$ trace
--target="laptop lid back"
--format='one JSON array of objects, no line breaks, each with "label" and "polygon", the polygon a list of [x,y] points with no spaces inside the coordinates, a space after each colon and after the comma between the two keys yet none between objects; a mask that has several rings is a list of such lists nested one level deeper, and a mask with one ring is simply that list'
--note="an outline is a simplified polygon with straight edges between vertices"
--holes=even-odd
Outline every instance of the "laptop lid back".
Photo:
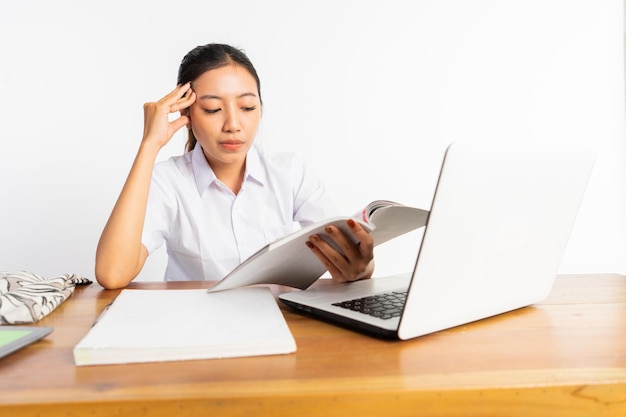
[{"label": "laptop lid back", "polygon": [[545,299],[550,292],[571,232],[593,164],[594,155],[583,151],[487,147],[455,142],[447,150],[416,265],[405,309],[399,325],[398,335],[400,339],[408,339],[519,308]]}]

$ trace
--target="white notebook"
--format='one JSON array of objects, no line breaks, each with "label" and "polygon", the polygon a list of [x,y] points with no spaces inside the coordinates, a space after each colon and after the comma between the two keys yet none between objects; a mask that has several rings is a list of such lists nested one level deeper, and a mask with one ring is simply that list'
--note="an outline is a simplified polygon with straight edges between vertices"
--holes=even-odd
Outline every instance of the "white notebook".
[{"label": "white notebook", "polygon": [[74,348],[75,365],[94,365],[208,359],[292,353],[296,351],[295,341],[270,290],[264,287],[249,287],[215,293],[207,293],[205,289],[193,290],[143,290],[125,289],[104,312],[85,336]]}]

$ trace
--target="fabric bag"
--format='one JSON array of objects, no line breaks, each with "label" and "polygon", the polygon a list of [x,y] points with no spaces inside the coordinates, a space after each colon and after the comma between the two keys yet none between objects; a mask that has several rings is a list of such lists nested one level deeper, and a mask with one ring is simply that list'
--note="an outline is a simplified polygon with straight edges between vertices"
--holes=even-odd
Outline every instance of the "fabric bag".
[{"label": "fabric bag", "polygon": [[77,285],[87,285],[93,281],[73,274],[65,274],[49,279],[30,272],[22,271],[11,271],[7,272],[0,272],[0,325],[11,324],[24,324],[36,322],[49,314],[68,298],[73,292]]}]

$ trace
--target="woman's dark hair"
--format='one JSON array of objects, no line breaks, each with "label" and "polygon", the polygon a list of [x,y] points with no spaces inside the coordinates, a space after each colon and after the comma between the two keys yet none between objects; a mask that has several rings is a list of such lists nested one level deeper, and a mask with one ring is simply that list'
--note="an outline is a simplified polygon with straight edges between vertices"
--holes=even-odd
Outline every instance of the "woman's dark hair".
[{"label": "woman's dark hair", "polygon": [[[207,71],[223,67],[229,65],[238,65],[246,69],[252,76],[256,82],[260,102],[262,103],[259,77],[252,63],[243,51],[226,44],[211,43],[206,45],[196,47],[186,54],[179,67],[177,84],[181,85],[195,80]],[[191,126],[188,126],[188,139],[185,148],[186,151],[191,151],[195,146],[197,141],[192,131]]]}]

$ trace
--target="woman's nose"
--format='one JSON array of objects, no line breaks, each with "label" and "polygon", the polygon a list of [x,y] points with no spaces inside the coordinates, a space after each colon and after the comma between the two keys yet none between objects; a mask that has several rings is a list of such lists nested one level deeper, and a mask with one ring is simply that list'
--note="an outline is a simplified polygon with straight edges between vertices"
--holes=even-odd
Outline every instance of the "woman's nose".
[{"label": "woman's nose", "polygon": [[224,123],[224,131],[229,132],[236,132],[240,130],[241,128],[238,116],[236,112],[236,111],[229,110],[229,111],[224,112],[226,113],[226,117]]}]

